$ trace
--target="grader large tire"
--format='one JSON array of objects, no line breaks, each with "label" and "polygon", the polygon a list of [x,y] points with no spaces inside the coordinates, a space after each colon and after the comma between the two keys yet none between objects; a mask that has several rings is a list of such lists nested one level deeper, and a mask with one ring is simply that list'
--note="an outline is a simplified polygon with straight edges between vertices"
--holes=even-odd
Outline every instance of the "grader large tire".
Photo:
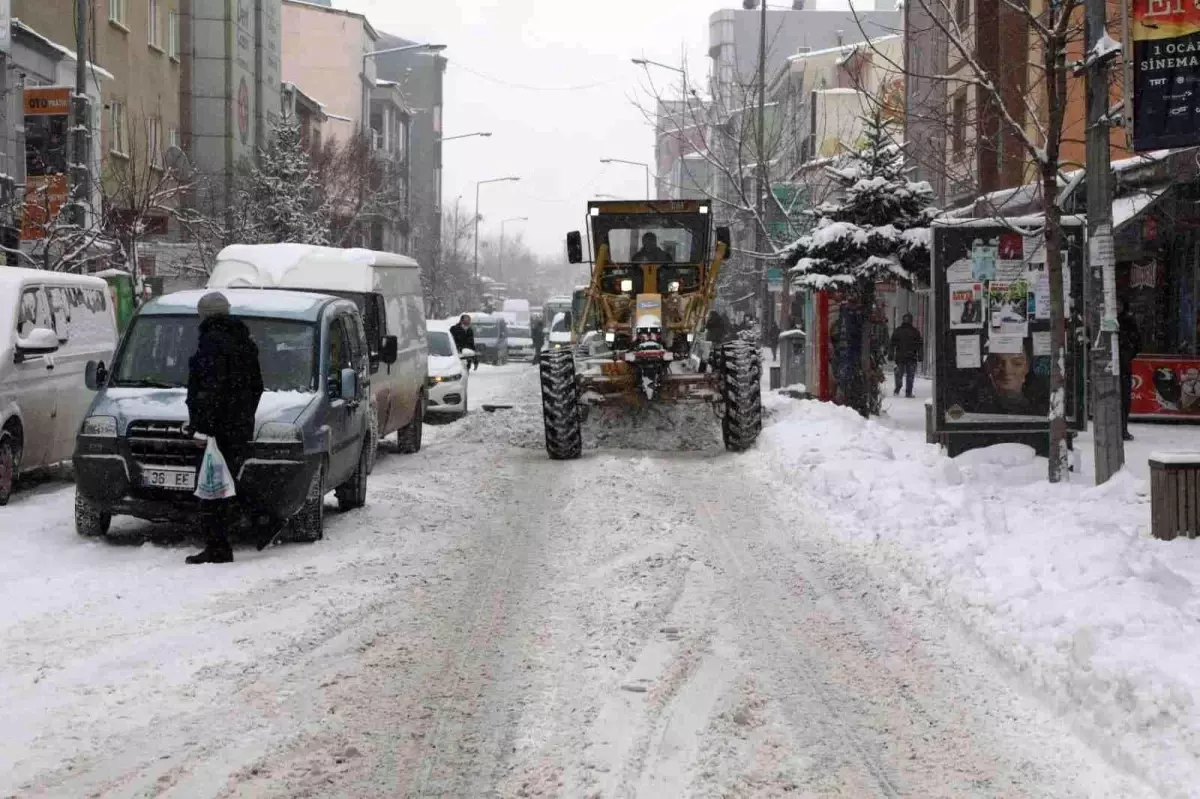
[{"label": "grader large tire", "polygon": [[552,460],[568,460],[580,457],[582,450],[582,435],[579,408],[579,394],[573,354],[570,349],[565,348],[545,352],[540,362],[540,369],[546,449]]},{"label": "grader large tire", "polygon": [[736,341],[725,344],[722,348],[719,358],[725,412],[722,425],[723,436],[726,449],[732,452],[744,452],[754,445],[762,427],[761,378],[761,356],[757,349],[746,342]]}]

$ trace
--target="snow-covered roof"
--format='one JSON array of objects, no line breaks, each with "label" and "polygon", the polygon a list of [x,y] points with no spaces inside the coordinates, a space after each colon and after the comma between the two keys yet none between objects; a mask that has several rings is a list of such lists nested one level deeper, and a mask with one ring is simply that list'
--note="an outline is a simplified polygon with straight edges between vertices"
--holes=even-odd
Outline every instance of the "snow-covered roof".
[{"label": "snow-covered roof", "polygon": [[901,38],[901,34],[891,34],[870,39],[866,42],[855,42],[808,52],[794,54],[788,57],[789,62],[801,61],[806,59],[825,55],[850,53],[857,49]]},{"label": "snow-covered roof", "polygon": [[[15,16],[12,20],[12,25],[26,34],[36,38],[51,48],[60,52],[66,58],[72,61],[76,61],[76,55],[75,51],[41,34]],[[109,80],[115,80],[114,74],[89,60],[86,67],[97,76]]]},{"label": "snow-covered roof", "polygon": [[1142,191],[1128,196],[1115,199],[1112,205],[1112,226],[1114,231],[1134,218],[1164,193],[1166,188],[1153,191]]},{"label": "snow-covered roof", "polygon": [[[222,289],[221,293],[229,300],[232,315],[257,317],[282,318],[313,322],[318,320],[322,308],[333,299],[327,295],[294,291],[251,289]],[[143,315],[163,315],[196,314],[199,300],[212,290],[201,289],[177,292],[153,299],[144,305],[139,312]]]},{"label": "snow-covered roof", "polygon": [[308,2],[304,0],[283,0],[283,4],[294,6],[336,14],[357,19],[363,23],[364,27],[373,40],[379,40],[379,34],[370,22],[365,15],[355,12],[316,3]]}]

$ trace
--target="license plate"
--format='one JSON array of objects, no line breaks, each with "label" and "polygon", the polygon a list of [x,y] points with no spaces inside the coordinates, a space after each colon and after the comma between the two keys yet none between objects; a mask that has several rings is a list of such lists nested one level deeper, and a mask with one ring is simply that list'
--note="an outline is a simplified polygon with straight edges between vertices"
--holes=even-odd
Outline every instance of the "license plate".
[{"label": "license plate", "polygon": [[196,470],[189,468],[152,467],[142,466],[142,484],[147,487],[180,491],[195,491]]}]

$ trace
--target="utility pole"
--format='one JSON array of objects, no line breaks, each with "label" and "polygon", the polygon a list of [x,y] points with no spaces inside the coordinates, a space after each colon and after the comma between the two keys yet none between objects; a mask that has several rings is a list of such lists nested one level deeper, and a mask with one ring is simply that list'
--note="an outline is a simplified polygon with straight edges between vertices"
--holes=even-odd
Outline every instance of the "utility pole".
[{"label": "utility pole", "polygon": [[768,261],[762,254],[766,252],[767,242],[764,229],[766,213],[766,192],[770,190],[768,184],[768,167],[766,161],[765,135],[766,119],[765,104],[766,82],[767,1],[760,0],[760,30],[758,76],[757,141],[757,186],[755,238],[755,250],[760,281],[759,290],[760,344],[765,346],[767,342],[770,308],[768,285]]},{"label": "utility pole", "polygon": [[[90,201],[90,106],[87,90],[87,42],[88,0],[74,0],[76,38],[76,85],[72,102],[71,143],[71,160],[68,170],[70,185],[70,222],[82,229],[87,226]],[[135,283],[139,276],[134,275]]]},{"label": "utility pole", "polygon": [[1109,86],[1109,66],[1115,53],[1098,54],[1097,43],[1106,38],[1106,0],[1086,0],[1085,35],[1087,44],[1086,67],[1087,120],[1086,157],[1087,211],[1089,247],[1087,291],[1089,296],[1091,331],[1099,333],[1090,352],[1090,379],[1093,408],[1095,478],[1098,485],[1107,481],[1124,465],[1124,453],[1119,345],[1112,222],[1113,189],[1110,159]]}]

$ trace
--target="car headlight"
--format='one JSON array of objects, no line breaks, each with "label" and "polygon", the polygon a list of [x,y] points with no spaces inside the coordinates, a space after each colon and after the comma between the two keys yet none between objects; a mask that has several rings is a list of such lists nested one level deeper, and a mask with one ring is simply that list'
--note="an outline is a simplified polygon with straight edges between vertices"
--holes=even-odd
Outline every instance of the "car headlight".
[{"label": "car headlight", "polygon": [[295,443],[303,440],[300,428],[290,423],[266,422],[259,429],[255,441],[267,443]]},{"label": "car headlight", "polygon": [[610,331],[605,333],[605,341],[610,344],[615,342],[616,338],[615,332]]},{"label": "car headlight", "polygon": [[428,384],[431,386],[436,385],[440,383],[457,381],[462,379],[462,374],[452,374],[454,375],[432,376],[428,378]]},{"label": "car headlight", "polygon": [[117,433],[117,421],[115,417],[107,416],[89,416],[83,422],[80,431],[80,435],[88,436],[109,437],[116,437]]}]

